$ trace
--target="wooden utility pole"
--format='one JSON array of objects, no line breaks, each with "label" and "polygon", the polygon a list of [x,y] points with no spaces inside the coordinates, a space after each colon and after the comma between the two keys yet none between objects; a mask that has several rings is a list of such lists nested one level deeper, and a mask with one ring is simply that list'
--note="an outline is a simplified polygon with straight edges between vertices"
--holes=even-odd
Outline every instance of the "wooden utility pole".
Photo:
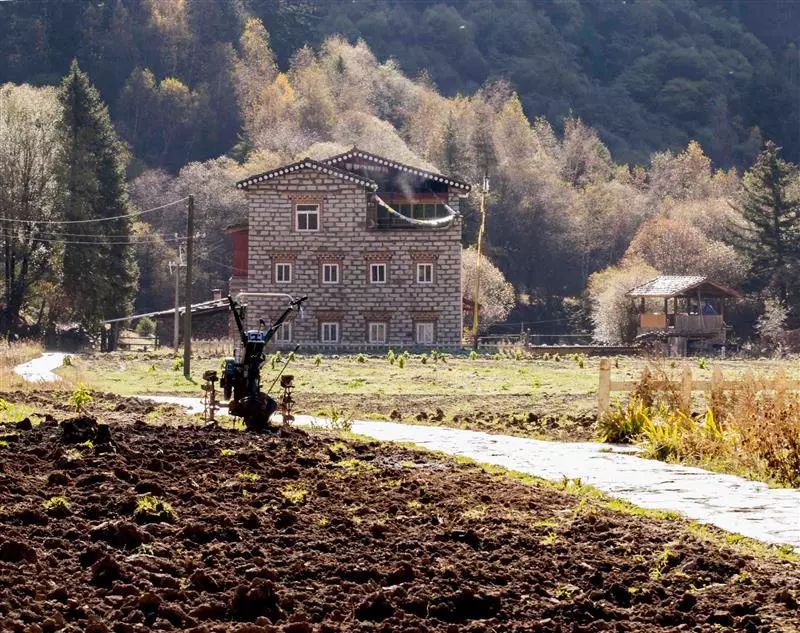
[{"label": "wooden utility pole", "polygon": [[488,175],[484,174],[480,197],[480,211],[481,219],[479,227],[477,246],[477,254],[474,291],[473,300],[473,349],[478,350],[478,338],[479,318],[478,314],[479,308],[480,284],[480,267],[482,252],[482,241],[485,229],[485,198],[488,193],[489,187]]},{"label": "wooden utility pole", "polygon": [[[184,266],[182,245],[178,243],[178,249],[177,260],[169,262],[170,273],[174,275],[175,280],[174,297],[174,307],[173,338],[173,345],[174,353],[177,357],[179,347],[180,331],[180,276],[181,268]],[[174,237],[178,238],[177,233]]]},{"label": "wooden utility pole", "polygon": [[184,333],[184,356],[183,360],[184,376],[190,379],[192,325],[191,318],[192,292],[192,271],[194,227],[194,199],[192,195],[188,195],[187,223],[187,234],[185,296]]}]

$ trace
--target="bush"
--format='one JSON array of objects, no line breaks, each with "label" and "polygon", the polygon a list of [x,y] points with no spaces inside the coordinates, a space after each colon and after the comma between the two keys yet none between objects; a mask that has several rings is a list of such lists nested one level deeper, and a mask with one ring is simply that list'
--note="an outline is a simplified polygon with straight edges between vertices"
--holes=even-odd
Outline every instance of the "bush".
[{"label": "bush", "polygon": [[322,359],[322,355],[317,353],[314,357],[314,364],[317,368],[321,365]]},{"label": "bush", "polygon": [[64,356],[63,361],[63,365],[67,367],[71,366],[72,364],[72,360],[71,355],[68,354]]},{"label": "bush", "polygon": [[136,333],[141,337],[149,338],[154,335],[156,328],[156,324],[154,320],[148,317],[142,317],[138,322],[135,328]]},{"label": "bush", "polygon": [[472,350],[469,355],[469,359],[472,360],[477,360],[478,358],[478,353],[474,350]]},{"label": "bush", "polygon": [[397,359],[398,367],[401,369],[405,368],[406,356],[402,355]]},{"label": "bush", "polygon": [[391,348],[388,352],[386,357],[390,365],[394,365],[396,358],[395,354]]},{"label": "bush", "polygon": [[362,364],[366,362],[366,359],[364,355],[360,353],[359,353],[356,358],[356,362],[358,363],[362,363]]},{"label": "bush", "polygon": [[627,444],[633,441],[642,434],[645,424],[650,421],[652,413],[649,406],[641,399],[634,397],[624,406],[618,403],[614,410],[603,415],[598,422],[602,442]]},{"label": "bush", "polygon": [[182,358],[175,358],[173,364],[173,371],[178,371],[182,369],[184,365],[183,360]]},{"label": "bush", "polygon": [[423,365],[428,363],[428,357],[426,354],[422,354],[420,357],[420,361]]}]

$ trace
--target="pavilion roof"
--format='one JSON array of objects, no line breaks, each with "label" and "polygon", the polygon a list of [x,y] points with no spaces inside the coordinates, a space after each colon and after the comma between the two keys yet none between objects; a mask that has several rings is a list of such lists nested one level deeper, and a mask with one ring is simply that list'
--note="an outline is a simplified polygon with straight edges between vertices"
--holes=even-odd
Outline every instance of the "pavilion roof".
[{"label": "pavilion roof", "polygon": [[707,276],[689,275],[661,275],[630,290],[627,295],[633,297],[658,298],[689,297],[696,297],[698,293],[707,297],[727,297],[736,298],[740,296],[736,291],[718,283],[711,281]]}]

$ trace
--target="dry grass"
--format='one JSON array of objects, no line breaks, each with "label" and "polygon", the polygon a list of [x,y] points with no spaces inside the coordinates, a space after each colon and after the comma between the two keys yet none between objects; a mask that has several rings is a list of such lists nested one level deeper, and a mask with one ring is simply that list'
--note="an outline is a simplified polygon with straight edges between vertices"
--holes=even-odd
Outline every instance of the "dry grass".
[{"label": "dry grass", "polygon": [[800,393],[775,390],[771,379],[741,381],[736,388],[709,393],[703,414],[690,415],[679,410],[674,393],[655,393],[651,386],[642,382],[627,405],[618,407],[600,422],[604,435],[612,441],[639,441],[643,446],[645,455],[656,459],[693,464],[721,471],[738,474],[784,486],[800,487]]},{"label": "dry grass", "polygon": [[10,343],[0,340],[0,391],[29,390],[31,385],[13,371],[14,367],[30,360],[40,355],[43,351],[41,344],[33,341],[23,341]]}]

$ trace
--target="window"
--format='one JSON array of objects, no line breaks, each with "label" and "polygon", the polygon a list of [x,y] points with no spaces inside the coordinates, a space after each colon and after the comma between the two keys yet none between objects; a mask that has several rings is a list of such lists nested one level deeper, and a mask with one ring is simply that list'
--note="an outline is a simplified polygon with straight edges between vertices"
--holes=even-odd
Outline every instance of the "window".
[{"label": "window", "polygon": [[323,343],[335,343],[339,341],[339,322],[323,322],[321,325],[321,339]]},{"label": "window", "polygon": [[292,263],[276,263],[275,268],[275,282],[279,284],[286,284],[291,283],[292,277]]},{"label": "window", "polygon": [[434,344],[434,322],[416,322],[416,344]]},{"label": "window", "polygon": [[319,204],[296,204],[296,227],[298,231],[315,231],[319,230]]},{"label": "window", "polygon": [[386,263],[371,263],[370,266],[370,282],[374,284],[382,284],[386,283],[387,273],[387,267]]},{"label": "window", "polygon": [[290,343],[292,339],[292,324],[289,322],[284,322],[279,326],[274,335],[274,339],[276,343]]},{"label": "window", "polygon": [[386,343],[387,337],[386,335],[387,329],[385,322],[370,322],[368,325],[368,343],[381,344]]},{"label": "window", "polygon": [[426,263],[417,263],[416,269],[417,271],[417,283],[422,284],[433,284],[433,263],[428,262]]},{"label": "window", "polygon": [[322,284],[335,284],[339,283],[339,263],[324,263],[322,266]]}]

